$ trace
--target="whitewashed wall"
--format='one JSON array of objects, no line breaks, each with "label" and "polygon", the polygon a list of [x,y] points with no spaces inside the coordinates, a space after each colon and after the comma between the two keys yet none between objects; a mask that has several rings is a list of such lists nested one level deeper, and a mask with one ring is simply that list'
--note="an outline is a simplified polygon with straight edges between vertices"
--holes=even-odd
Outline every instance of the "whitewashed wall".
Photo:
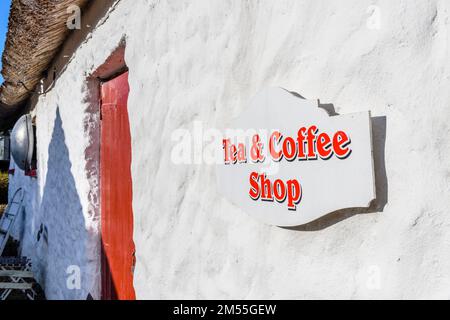
[{"label": "whitewashed wall", "polygon": [[[125,35],[127,40],[126,61],[130,71],[129,109],[133,149],[133,200],[137,262],[134,284],[139,298],[450,298],[450,139],[450,90],[449,37],[450,5],[448,1],[365,1],[358,0],[336,1],[143,1],[123,0],[80,48],[53,90],[39,101],[37,108],[39,163],[38,181],[32,182],[15,174],[11,188],[23,182],[29,196],[24,251],[34,258],[48,297],[84,299],[88,292],[99,298],[98,206],[96,202],[95,156],[85,151],[92,142],[96,119],[90,108],[85,75],[101,65]],[[332,103],[339,114],[370,109],[379,123],[375,128],[378,199],[377,209],[365,214],[345,212],[309,226],[292,230],[263,225],[224,200],[216,188],[214,167],[206,165],[175,165],[170,160],[172,132],[178,128],[192,128],[193,121],[201,121],[205,127],[225,127],[246,107],[249,100],[260,88],[278,85],[310,99],[320,98],[323,104]],[[82,290],[69,290],[66,286],[66,267],[74,264],[82,265]],[[36,233],[42,221],[49,227],[48,248],[36,242]]]}]

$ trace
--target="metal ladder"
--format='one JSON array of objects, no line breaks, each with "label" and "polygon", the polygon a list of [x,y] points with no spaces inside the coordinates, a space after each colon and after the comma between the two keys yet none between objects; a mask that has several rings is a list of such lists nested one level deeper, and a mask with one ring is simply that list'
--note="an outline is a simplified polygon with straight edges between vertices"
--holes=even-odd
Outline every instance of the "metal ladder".
[{"label": "metal ladder", "polygon": [[25,257],[14,257],[10,258],[0,257],[0,279],[7,279],[0,281],[0,301],[8,298],[13,291],[18,290],[22,292],[28,300],[35,300],[37,296],[37,293],[34,286],[34,276],[31,270],[32,268],[30,260]]},{"label": "metal ladder", "polygon": [[7,244],[13,227],[22,210],[23,206],[24,192],[20,187],[15,192],[11,200],[8,204],[0,220],[0,300],[6,300],[14,290],[21,290],[29,300],[34,300],[36,296],[36,292],[33,287],[34,277],[31,268],[31,261],[25,257],[2,257],[3,252]]},{"label": "metal ladder", "polygon": [[11,231],[18,216],[21,212],[23,204],[24,193],[22,189],[20,188],[15,191],[10,203],[8,203],[7,207],[4,212],[2,217],[0,220],[0,256],[2,256],[4,250],[9,238]]}]

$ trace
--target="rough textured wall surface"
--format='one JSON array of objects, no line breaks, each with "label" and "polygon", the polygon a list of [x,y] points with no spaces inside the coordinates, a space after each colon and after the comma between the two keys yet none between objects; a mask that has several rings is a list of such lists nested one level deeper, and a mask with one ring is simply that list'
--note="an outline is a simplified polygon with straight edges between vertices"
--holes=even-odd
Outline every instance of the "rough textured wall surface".
[{"label": "rough textured wall surface", "polygon": [[[29,194],[24,250],[36,259],[49,298],[84,298],[88,291],[98,298],[98,207],[89,203],[96,189],[95,177],[85,173],[95,159],[86,155],[92,136],[95,119],[85,97],[90,95],[85,76],[102,64],[125,35],[126,39],[126,61],[130,71],[129,110],[133,149],[133,202],[137,259],[134,284],[139,298],[450,298],[450,216],[450,171],[449,108],[450,94],[449,35],[450,3],[446,1],[297,1],[142,1],[122,0],[82,45],[52,91],[40,100],[36,110],[39,142],[39,177],[33,183],[17,175],[12,186],[24,182]],[[338,114],[370,109],[374,118],[382,119],[374,140],[379,204],[364,214],[342,213],[316,224],[292,230],[262,224],[221,198],[216,185],[214,167],[206,164],[176,165],[171,162],[171,133],[178,128],[192,129],[194,121],[201,121],[204,127],[224,128],[246,107],[250,97],[266,86],[280,86],[311,99],[319,98],[323,104],[333,104]],[[82,290],[70,290],[65,287],[67,265],[82,264]],[[34,238],[43,220],[48,226],[48,247],[41,247]]]}]

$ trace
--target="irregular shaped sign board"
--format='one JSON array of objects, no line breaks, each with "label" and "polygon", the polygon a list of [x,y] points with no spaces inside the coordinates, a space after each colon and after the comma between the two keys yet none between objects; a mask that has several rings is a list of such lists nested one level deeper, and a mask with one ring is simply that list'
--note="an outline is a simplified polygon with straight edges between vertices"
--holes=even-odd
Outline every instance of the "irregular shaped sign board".
[{"label": "irregular shaped sign board", "polygon": [[305,100],[281,88],[270,88],[261,92],[252,100],[249,108],[245,110],[225,133],[222,146],[223,162],[217,168],[217,180],[219,188],[226,198],[249,214],[266,223],[279,226],[296,226],[310,222],[336,210],[355,207],[367,207],[376,196],[375,192],[370,111],[343,115],[329,116],[327,112],[318,106],[318,101]]}]

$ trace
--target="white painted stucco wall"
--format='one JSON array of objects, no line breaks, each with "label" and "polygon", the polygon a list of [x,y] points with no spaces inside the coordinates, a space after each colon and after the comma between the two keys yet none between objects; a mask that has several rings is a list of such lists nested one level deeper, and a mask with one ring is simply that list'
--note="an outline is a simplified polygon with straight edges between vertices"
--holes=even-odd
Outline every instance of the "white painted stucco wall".
[{"label": "white painted stucco wall", "polygon": [[[79,49],[52,91],[41,97],[36,108],[38,132],[38,179],[33,181],[17,172],[12,179],[11,189],[23,184],[27,190],[27,215],[23,239],[24,253],[32,257],[48,298],[85,299],[88,292],[99,298],[98,199],[96,195],[95,156],[86,156],[88,146],[93,144],[95,118],[89,105],[86,75],[102,64],[125,35],[126,39],[126,61],[129,68],[131,90],[128,103],[133,147],[133,185],[134,235],[137,257],[134,285],[139,298],[450,298],[450,139],[450,102],[449,1],[367,1],[363,0],[323,1],[169,1],[121,0],[108,19],[101,23]],[[201,121],[205,127],[225,128],[246,107],[251,97],[261,89],[270,86],[280,86],[326,104],[332,103],[338,113],[370,110],[374,119],[378,204],[365,215],[347,211],[307,227],[290,230],[261,224],[222,198],[215,183],[215,167],[207,165],[176,165],[171,162],[171,133],[178,128],[192,128],[194,121]],[[82,290],[69,290],[66,286],[66,268],[71,265],[82,266]],[[48,226],[48,247],[36,242],[36,234],[42,221]],[[87,175],[87,166],[95,173]]]}]

